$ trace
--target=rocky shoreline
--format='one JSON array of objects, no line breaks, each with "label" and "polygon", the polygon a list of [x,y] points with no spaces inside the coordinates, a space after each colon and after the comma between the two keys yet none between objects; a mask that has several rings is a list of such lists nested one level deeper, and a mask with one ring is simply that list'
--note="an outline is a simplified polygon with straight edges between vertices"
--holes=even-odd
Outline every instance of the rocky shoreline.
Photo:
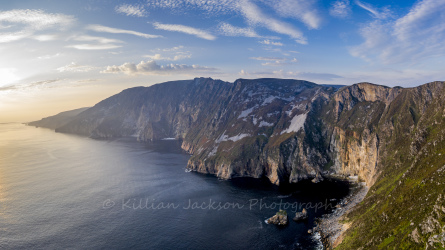
[{"label": "rocky shoreline", "polygon": [[321,237],[321,241],[325,249],[333,249],[342,242],[343,238],[343,233],[349,228],[349,224],[344,224],[340,222],[343,219],[344,215],[348,214],[356,205],[362,201],[368,192],[368,188],[364,182],[355,184],[357,185],[351,189],[352,193],[340,201],[334,210],[330,214],[326,214],[319,218],[313,231],[319,233]]}]

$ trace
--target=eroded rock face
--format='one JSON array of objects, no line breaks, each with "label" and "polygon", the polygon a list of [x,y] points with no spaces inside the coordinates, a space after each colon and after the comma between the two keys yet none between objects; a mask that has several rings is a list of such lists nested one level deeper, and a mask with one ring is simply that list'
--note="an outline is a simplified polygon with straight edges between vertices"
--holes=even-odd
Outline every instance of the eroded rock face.
[{"label": "eroded rock face", "polygon": [[[192,155],[187,166],[189,170],[212,174],[224,179],[246,176],[258,178],[264,176],[277,185],[311,178],[316,182],[323,180],[323,175],[338,174],[347,176],[356,175],[370,186],[378,179],[382,159],[386,158],[385,145],[399,134],[401,129],[395,126],[393,116],[399,112],[407,113],[403,130],[409,131],[418,121],[422,111],[435,100],[443,86],[443,82],[435,82],[411,89],[393,88],[366,83],[361,83],[337,89],[326,87],[305,81],[276,79],[237,80],[232,83],[206,78],[197,78],[193,80],[168,82],[147,87],[132,88],[106,99],[76,116],[68,123],[55,130],[61,132],[81,134],[95,138],[109,138],[134,135],[140,141],[157,140],[168,137],[182,140],[182,148]],[[417,142],[413,142],[412,148],[415,152],[423,142],[420,133]]]},{"label": "eroded rock face", "polygon": [[[68,124],[55,130],[59,132],[82,134],[96,138],[109,138],[125,136],[134,136],[141,141],[156,140],[168,137],[174,137],[183,141],[182,148],[192,155],[187,168],[197,172],[214,174],[223,179],[242,176],[259,177],[266,176],[273,183],[277,185],[283,182],[296,182],[302,179],[311,178],[321,179],[321,170],[328,161],[326,153],[311,145],[321,142],[323,135],[306,125],[313,120],[313,108],[326,103],[335,90],[305,81],[274,79],[238,80],[232,83],[206,78],[198,78],[193,80],[162,83],[146,88],[141,87],[128,89],[99,103],[75,118]],[[308,139],[308,132],[312,138]]]}]

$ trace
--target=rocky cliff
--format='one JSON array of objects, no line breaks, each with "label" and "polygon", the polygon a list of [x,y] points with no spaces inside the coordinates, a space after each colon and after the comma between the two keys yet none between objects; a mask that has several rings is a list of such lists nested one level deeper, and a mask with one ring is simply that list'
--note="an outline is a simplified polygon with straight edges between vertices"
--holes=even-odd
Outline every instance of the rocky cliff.
[{"label": "rocky cliff", "polygon": [[[146,88],[143,87],[128,89],[101,102],[77,116],[67,124],[56,129],[57,132],[74,133],[99,138],[109,138],[125,136],[135,136],[139,141],[155,140],[174,137],[183,141],[182,147],[192,155],[188,164],[188,168],[195,171],[214,174],[225,179],[241,176],[261,177],[265,176],[277,185],[283,182],[295,182],[304,178],[321,178],[323,168],[329,161],[329,157],[317,143],[322,137],[321,133],[307,124],[312,120],[313,105],[320,106],[327,102],[335,89],[331,87],[325,87],[305,81],[276,79],[238,80],[232,83],[206,78],[198,78],[193,80],[169,82]],[[310,138],[305,135],[309,132],[314,136]]]},{"label": "rocky cliff", "polygon": [[360,83],[338,89],[305,81],[276,79],[237,80],[232,83],[206,78],[197,78],[193,80],[169,82],[147,87],[131,88],[107,99],[73,117],[64,125],[55,129],[59,132],[74,133],[99,138],[134,136],[140,141],[155,140],[172,137],[182,140],[182,148],[192,155],[186,168],[203,173],[209,173],[225,179],[239,176],[266,177],[274,184],[290,183],[309,178],[317,181],[329,175],[356,176],[367,184],[370,191],[364,200],[346,219],[350,226],[340,246],[341,249],[378,248],[394,247],[407,249],[445,247],[445,205],[442,193],[445,187],[445,97],[444,82],[433,82],[414,88],[393,88],[367,83]]},{"label": "rocky cliff", "polygon": [[75,115],[76,116],[89,108],[80,108],[78,109],[62,112],[56,115],[44,118],[38,121],[27,123],[27,125],[32,126],[48,128],[52,129],[56,129],[63,126],[69,122],[74,119]]}]

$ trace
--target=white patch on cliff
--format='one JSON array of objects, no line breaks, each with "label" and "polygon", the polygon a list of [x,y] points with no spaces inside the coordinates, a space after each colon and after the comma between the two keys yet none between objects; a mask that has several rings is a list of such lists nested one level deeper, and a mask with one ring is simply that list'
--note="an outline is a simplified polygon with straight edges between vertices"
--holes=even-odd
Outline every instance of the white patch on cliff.
[{"label": "white patch on cliff", "polygon": [[252,135],[248,134],[239,134],[237,135],[229,138],[226,140],[230,140],[235,142],[242,139],[246,137],[250,137]]},{"label": "white patch on cliff", "polygon": [[256,125],[258,120],[258,119],[254,117],[252,121],[254,125]]},{"label": "white patch on cliff", "polygon": [[273,100],[278,99],[279,99],[289,102],[295,99],[294,98],[293,96],[287,98],[278,96],[270,96],[266,98],[261,105],[262,106],[266,105],[273,102]]},{"label": "white patch on cliff", "polygon": [[238,119],[246,117],[257,107],[255,106],[253,107],[248,109],[241,112],[241,113],[238,117]]},{"label": "white patch on cliff", "polygon": [[262,106],[263,106],[270,103],[275,99],[279,97],[276,96],[270,96],[266,98],[261,105]]},{"label": "white patch on cliff", "polygon": [[277,115],[281,112],[278,111],[276,111],[272,113],[269,113],[265,116],[269,117]]},{"label": "white patch on cliff", "polygon": [[302,114],[294,116],[289,127],[285,130],[282,131],[281,134],[294,132],[298,132],[300,129],[304,127],[304,125],[307,115],[307,113],[303,113],[305,114]]},{"label": "white patch on cliff", "polygon": [[252,135],[248,134],[239,134],[235,136],[229,137],[224,133],[227,131],[223,131],[225,132],[214,142],[219,143],[225,141],[233,141],[235,142],[242,139],[246,137],[250,137]]},{"label": "white patch on cliff", "polygon": [[228,135],[225,135],[225,131],[226,132],[225,130],[222,135],[214,142],[219,143],[223,141],[227,141],[228,137]]},{"label": "white patch on cliff", "polygon": [[208,157],[212,157],[212,156],[216,155],[218,148],[218,144],[217,147],[216,145],[208,155]]},{"label": "white patch on cliff", "polygon": [[298,104],[293,104],[291,105],[291,109],[287,111],[284,112],[289,116],[291,116],[293,111],[296,109],[300,110],[304,110],[302,109],[307,105],[305,104],[300,103]]},{"label": "white patch on cliff", "polygon": [[269,127],[275,125],[273,123],[269,123],[265,121],[261,121],[259,125],[259,127]]}]

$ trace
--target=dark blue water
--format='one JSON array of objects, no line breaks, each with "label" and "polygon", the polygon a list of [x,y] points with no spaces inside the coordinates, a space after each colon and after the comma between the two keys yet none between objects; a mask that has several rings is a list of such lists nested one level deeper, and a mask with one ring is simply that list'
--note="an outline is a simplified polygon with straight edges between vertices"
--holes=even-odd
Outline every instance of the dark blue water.
[{"label": "dark blue water", "polygon": [[[185,167],[189,156],[181,151],[179,141],[162,141],[150,144],[137,142],[130,138],[110,141],[102,141],[71,135],[55,133],[50,130],[25,126],[20,124],[0,124],[0,249],[62,249],[66,248],[85,249],[133,248],[142,249],[317,249],[319,243],[306,231],[312,227],[314,219],[324,213],[326,205],[335,206],[334,200],[345,196],[349,193],[347,184],[330,181],[314,184],[306,182],[291,186],[278,188],[261,179],[240,178],[222,182],[213,176],[186,172]],[[309,208],[310,218],[306,223],[290,222],[289,226],[281,228],[274,225],[268,225],[263,221],[277,212],[281,203],[290,216],[304,207],[314,207],[318,203],[324,207],[319,209]]]}]

